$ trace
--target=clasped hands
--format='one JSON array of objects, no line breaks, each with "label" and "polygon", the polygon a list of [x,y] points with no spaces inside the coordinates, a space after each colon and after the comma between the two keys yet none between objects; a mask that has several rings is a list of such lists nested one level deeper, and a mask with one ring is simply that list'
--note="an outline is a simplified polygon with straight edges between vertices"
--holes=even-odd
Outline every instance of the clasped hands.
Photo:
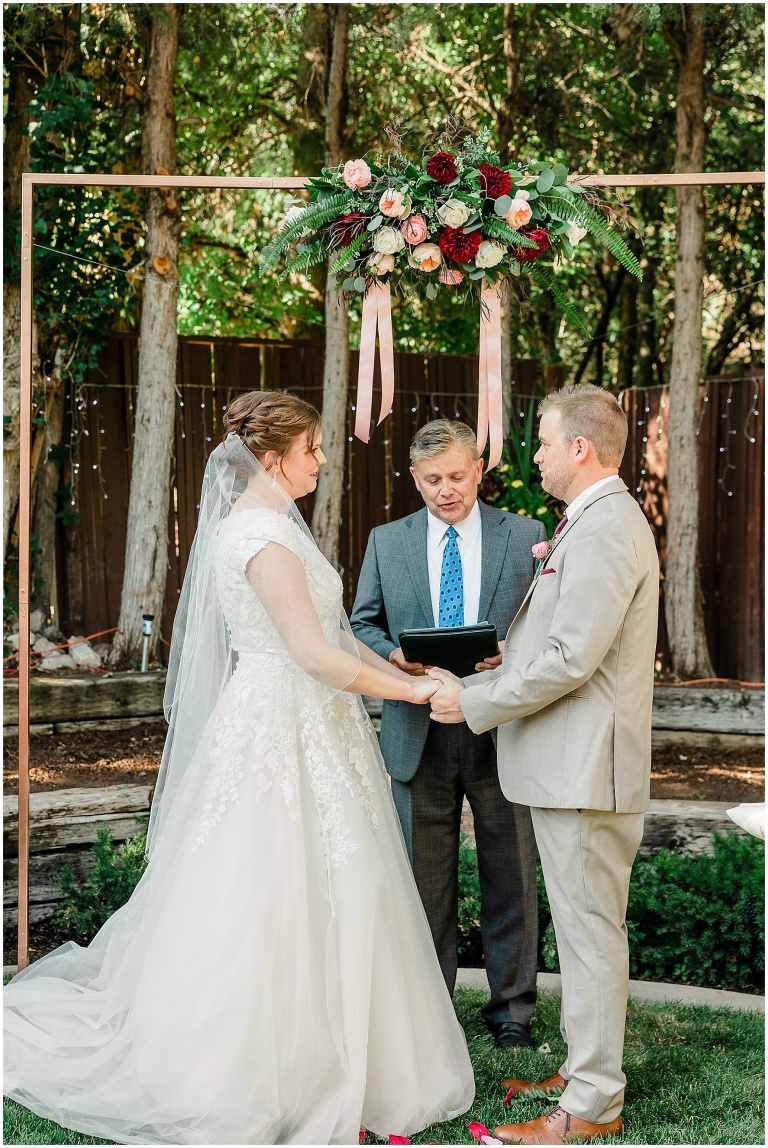
[{"label": "clasped hands", "polygon": [[[413,677],[423,679],[419,682],[414,681],[412,703],[425,704],[428,700],[432,708],[430,716],[432,720],[445,724],[457,724],[466,720],[459,704],[459,694],[465,687],[461,679],[449,671],[437,667],[425,666],[418,663],[410,663],[405,660],[401,650],[397,649],[390,654],[390,661],[399,668]],[[477,664],[475,668],[479,672],[495,668],[502,663],[503,646],[500,642],[498,655]]]}]

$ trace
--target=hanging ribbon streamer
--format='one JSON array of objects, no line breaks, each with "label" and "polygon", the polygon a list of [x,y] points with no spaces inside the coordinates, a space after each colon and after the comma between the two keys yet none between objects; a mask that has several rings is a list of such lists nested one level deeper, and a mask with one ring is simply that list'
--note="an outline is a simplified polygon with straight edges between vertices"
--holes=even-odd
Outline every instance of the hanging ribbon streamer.
[{"label": "hanging ribbon streamer", "polygon": [[378,426],[389,413],[394,399],[394,359],[390,288],[388,283],[375,282],[366,293],[363,303],[359,358],[358,384],[356,404],[355,436],[366,444],[369,440],[373,392],[373,380],[377,329],[378,329],[382,392]]},{"label": "hanging ribbon streamer", "polygon": [[481,291],[480,341],[479,354],[479,393],[477,435],[478,449],[481,454],[490,437],[489,459],[486,473],[494,468],[501,460],[503,444],[503,407],[501,353],[501,304],[500,285],[491,285],[483,281]]}]

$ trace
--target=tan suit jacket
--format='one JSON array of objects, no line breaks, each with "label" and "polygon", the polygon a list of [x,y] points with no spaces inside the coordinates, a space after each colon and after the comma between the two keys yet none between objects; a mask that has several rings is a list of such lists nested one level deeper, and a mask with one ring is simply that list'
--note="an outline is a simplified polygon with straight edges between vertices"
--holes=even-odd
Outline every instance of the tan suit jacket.
[{"label": "tan suit jacket", "polygon": [[458,700],[470,728],[478,734],[497,726],[500,786],[508,800],[534,807],[642,813],[649,805],[653,672],[657,635],[659,565],[653,535],[642,511],[619,477],[599,487],[572,516],[558,538],[507,632],[502,667],[466,679]]}]

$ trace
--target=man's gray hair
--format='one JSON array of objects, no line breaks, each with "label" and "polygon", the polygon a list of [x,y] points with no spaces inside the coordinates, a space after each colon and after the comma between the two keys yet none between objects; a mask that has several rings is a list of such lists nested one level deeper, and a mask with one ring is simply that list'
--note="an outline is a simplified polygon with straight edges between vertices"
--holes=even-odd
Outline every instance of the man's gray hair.
[{"label": "man's gray hair", "polygon": [[605,467],[619,467],[624,454],[628,432],[628,425],[625,413],[616,398],[606,389],[590,384],[574,384],[550,393],[539,403],[538,412],[540,417],[549,411],[559,410],[565,444],[570,444],[579,435],[593,444],[599,463]]},{"label": "man's gray hair", "polygon": [[410,458],[412,466],[422,460],[434,458],[455,446],[466,447],[475,462],[479,459],[479,454],[475,432],[466,424],[460,421],[442,418],[430,421],[420,428],[415,435],[410,448]]}]

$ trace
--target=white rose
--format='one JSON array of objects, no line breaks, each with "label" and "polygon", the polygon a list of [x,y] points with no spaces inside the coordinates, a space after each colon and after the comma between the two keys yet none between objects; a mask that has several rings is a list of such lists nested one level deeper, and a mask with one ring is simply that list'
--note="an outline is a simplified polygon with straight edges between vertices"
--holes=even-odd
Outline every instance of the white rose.
[{"label": "white rose", "polygon": [[450,199],[438,209],[437,214],[440,221],[447,226],[454,228],[460,228],[469,218],[472,213],[467,204],[460,200],[456,199]]},{"label": "white rose", "polygon": [[375,251],[385,254],[393,255],[403,249],[405,245],[405,241],[399,229],[397,229],[387,226],[380,226],[374,234],[373,246]]},{"label": "white rose", "polygon": [[514,198],[526,201],[530,199],[530,193],[526,190],[516,190],[514,196]]},{"label": "white rose", "polygon": [[475,260],[477,268],[488,268],[496,266],[502,259],[506,253],[506,248],[498,244],[491,241],[485,240],[480,245]]},{"label": "white rose", "polygon": [[587,233],[587,229],[581,228],[576,224],[572,224],[565,233],[566,237],[574,248]]},{"label": "white rose", "polygon": [[379,252],[375,252],[367,259],[367,265],[372,274],[379,275],[388,273],[393,271],[395,266],[395,257],[391,254],[383,254]]}]

